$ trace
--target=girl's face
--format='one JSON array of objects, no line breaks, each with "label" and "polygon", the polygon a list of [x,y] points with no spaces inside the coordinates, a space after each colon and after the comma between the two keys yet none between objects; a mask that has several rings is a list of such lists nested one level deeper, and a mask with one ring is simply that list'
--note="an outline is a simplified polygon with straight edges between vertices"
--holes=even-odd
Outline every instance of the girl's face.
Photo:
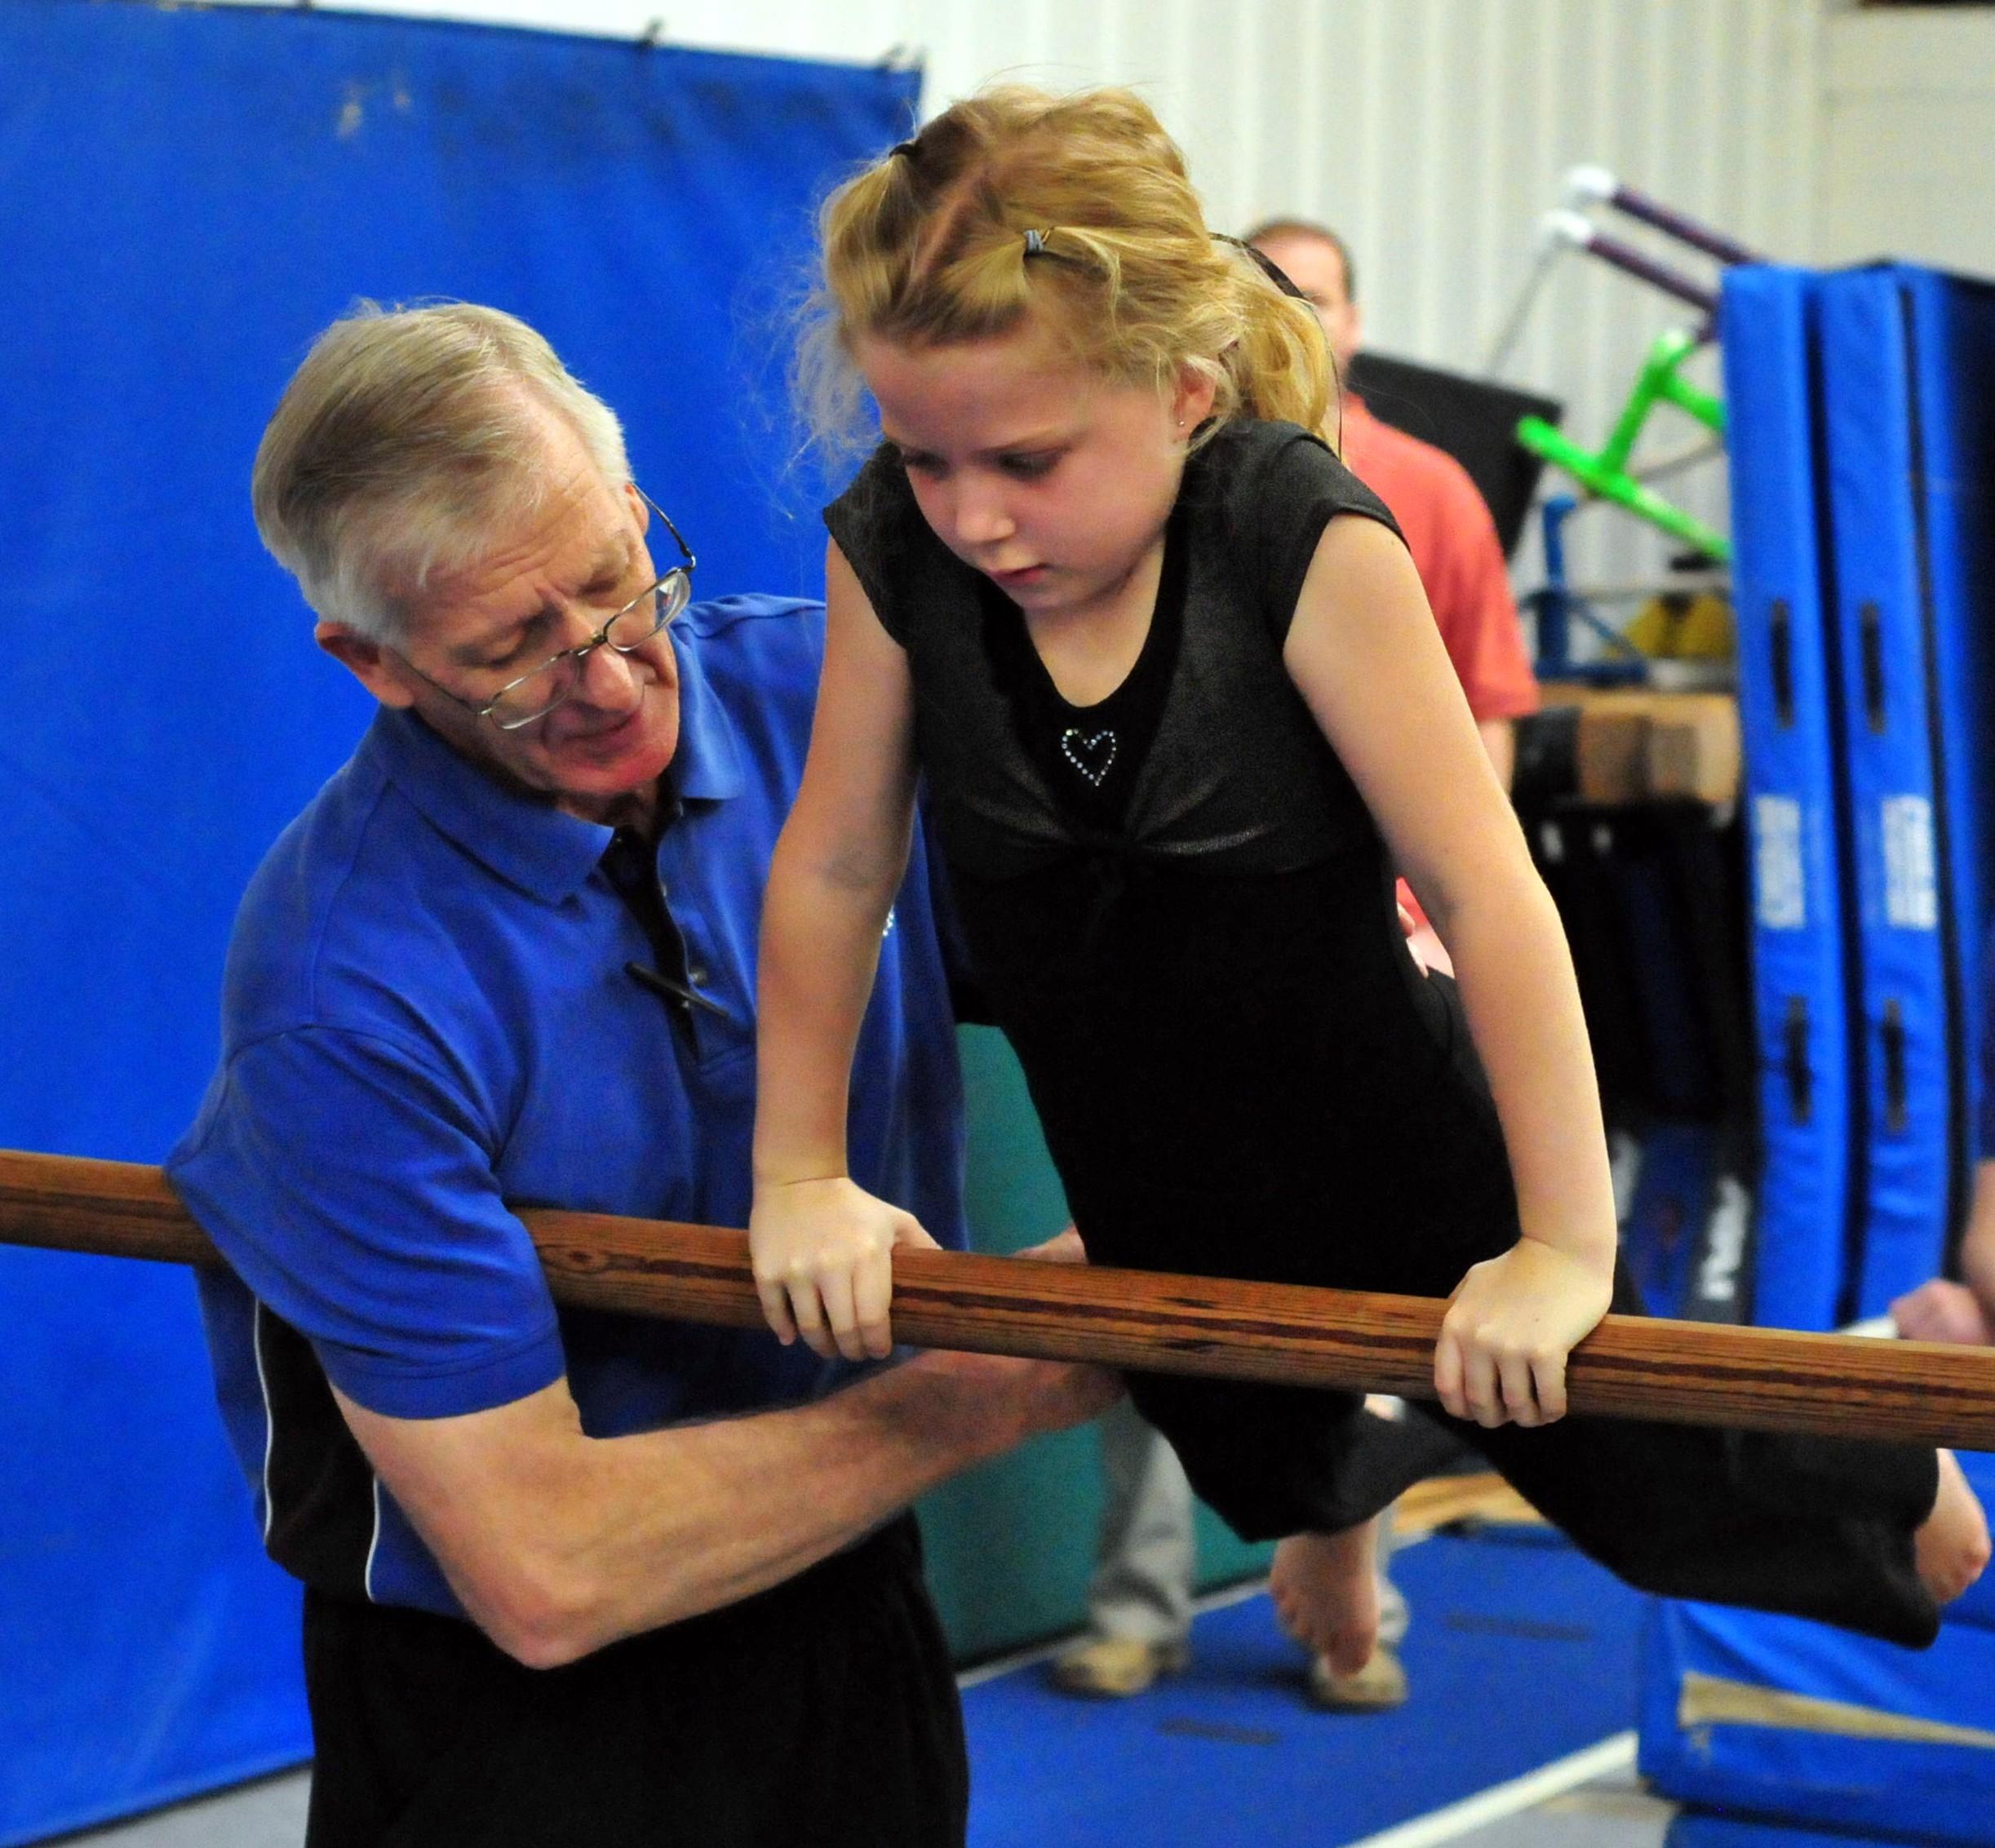
[{"label": "girl's face", "polygon": [[955,555],[991,578],[1031,615],[1084,614],[1107,607],[1159,541],[1179,487],[1188,437],[1212,407],[1212,383],[1187,371],[1172,392],[1107,380],[1065,354],[1031,321],[1013,333],[976,342],[912,348],[867,338],[857,343],[856,359],[880,408],[883,433],[899,452],[920,508],[932,529]]}]

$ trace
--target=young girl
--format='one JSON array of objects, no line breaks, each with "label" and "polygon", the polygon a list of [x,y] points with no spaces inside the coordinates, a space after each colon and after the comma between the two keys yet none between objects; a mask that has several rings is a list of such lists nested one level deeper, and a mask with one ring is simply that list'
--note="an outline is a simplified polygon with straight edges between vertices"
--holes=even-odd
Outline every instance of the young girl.
[{"label": "young girl", "polygon": [[[1177,149],[1136,97],[1000,90],[957,105],[831,198],[823,217],[831,385],[870,389],[886,440],[828,516],[829,641],[807,772],[773,866],[765,921],[753,1259],[765,1312],[779,1336],[855,1358],[889,1350],[891,1248],[926,1234],[846,1178],[844,1110],[852,1046],[924,777],[977,973],[1020,1058],[1088,1256],[1109,1264],[1451,1297],[1434,1367],[1440,1404],[1534,1504],[1611,1567],[1647,1589],[1796,1611],[1915,1643],[1978,1568],[1986,1532],[1957,1470],[1927,1452],[1563,1416],[1567,1353],[1614,1305],[1616,1225],[1590,1055],[1562,931],[1470,719],[1391,516],[1319,439],[1334,382],[1314,317],[1205,226]],[[1353,1396],[1137,1376],[1137,1403],[1179,1448],[1194,1485],[1247,1538],[1281,1536],[1274,1582],[1291,1628],[1346,1669],[1368,1652],[1368,1520],[1406,1485],[1392,1444]],[[1460,982],[1422,977],[1404,948],[1392,894],[1396,866],[1450,947]]]}]

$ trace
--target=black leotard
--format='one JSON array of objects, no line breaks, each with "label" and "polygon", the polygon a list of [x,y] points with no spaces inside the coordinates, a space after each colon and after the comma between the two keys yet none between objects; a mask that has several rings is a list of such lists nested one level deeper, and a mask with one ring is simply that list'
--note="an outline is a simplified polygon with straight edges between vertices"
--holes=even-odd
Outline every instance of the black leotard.
[{"label": "black leotard", "polygon": [[[909,657],[918,751],[978,978],[1017,1054],[1089,1256],[1120,1265],[1441,1296],[1518,1236],[1518,1213],[1501,1132],[1450,981],[1421,977],[1403,945],[1384,845],[1359,795],[1284,670],[1281,647],[1322,530],[1341,513],[1392,523],[1388,511],[1314,437],[1292,425],[1235,421],[1192,455],[1168,528],[1155,612],[1136,666],[1106,700],[1076,708],[1059,695],[1014,605],[935,539],[898,464],[883,450],[826,517],[885,628]],[[1465,1430],[1542,1509],[1623,1574],[1652,1589],[1795,1610],[1913,1642],[1929,1637],[1935,1614],[1911,1571],[1909,1535],[1935,1492],[1931,1453],[1789,1444],[1613,1421],[1572,1420],[1541,1432]],[[1417,1464],[1346,1395],[1141,1376],[1131,1382],[1142,1410],[1173,1439],[1198,1490],[1248,1537],[1347,1526],[1389,1502]]]}]

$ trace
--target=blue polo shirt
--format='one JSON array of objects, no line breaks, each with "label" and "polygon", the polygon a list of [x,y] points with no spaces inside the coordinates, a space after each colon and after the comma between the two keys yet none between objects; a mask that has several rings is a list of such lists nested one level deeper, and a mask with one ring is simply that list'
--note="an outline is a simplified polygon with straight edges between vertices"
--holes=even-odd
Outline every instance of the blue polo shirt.
[{"label": "blue polo shirt", "polygon": [[[654,959],[650,939],[599,865],[611,833],[492,778],[408,714],[383,710],[351,759],[273,846],[242,901],[225,969],[221,1060],[197,1119],[166,1163],[175,1184],[234,1271],[203,1277],[203,1310],[222,1407],[275,1558],[321,1589],[461,1615],[441,1574],[344,1431],[325,1380],[371,1411],[408,1419],[468,1413],[513,1401],[567,1376],[587,1431],[601,1437],[814,1398],[848,1374],[766,1334],[557,1309],[515,1208],[534,1204],[741,1226],[750,1207],[756,950],[767,865],[801,773],[823,636],[819,605],[745,596],[691,607],[672,625],[683,715],[670,781],[683,809],[659,843],[657,870],[690,968],[719,1011],[679,1009],[627,972]],[[850,1136],[855,1177],[912,1212],[944,1243],[962,1244],[961,1101],[947,977],[920,839],[889,926],[853,1071]]]}]

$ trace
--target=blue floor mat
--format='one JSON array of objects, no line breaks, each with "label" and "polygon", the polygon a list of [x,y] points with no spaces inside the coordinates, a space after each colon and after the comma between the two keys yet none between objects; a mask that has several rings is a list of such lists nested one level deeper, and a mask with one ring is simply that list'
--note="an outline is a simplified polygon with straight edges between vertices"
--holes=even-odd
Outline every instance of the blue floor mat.
[{"label": "blue floor mat", "polygon": [[1440,1535],[1403,1551],[1393,1567],[1415,1614],[1404,1653],[1413,1692],[1408,1706],[1394,1713],[1360,1717],[1318,1713],[1304,1701],[1301,1653],[1282,1636],[1265,1593],[1199,1618],[1190,1672],[1128,1701],[1080,1702],[1053,1692],[1038,1665],[974,1686],[964,1697],[973,1774],[971,1848],[1217,1848],[1349,1843],[1534,1770],[1634,1726],[1640,1598],[1545,1530],[1508,1528],[1464,1539]]}]

